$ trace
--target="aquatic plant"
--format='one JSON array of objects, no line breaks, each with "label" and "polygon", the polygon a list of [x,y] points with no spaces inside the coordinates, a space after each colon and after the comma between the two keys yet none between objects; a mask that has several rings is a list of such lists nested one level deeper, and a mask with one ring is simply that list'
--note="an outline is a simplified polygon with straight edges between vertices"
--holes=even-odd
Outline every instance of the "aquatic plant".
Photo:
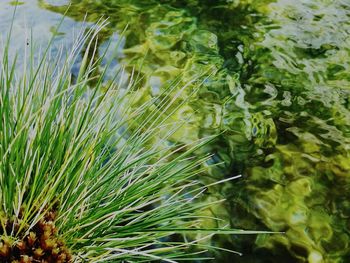
[{"label": "aquatic plant", "polygon": [[[113,22],[102,34],[102,38],[107,39],[116,31],[121,30],[128,24],[125,34],[123,55],[116,59],[128,69],[136,69],[142,80],[136,90],[141,103],[150,100],[161,92],[175,79],[181,78],[182,86],[191,81],[194,75],[206,75],[202,78],[203,84],[197,89],[197,85],[188,85],[182,96],[176,99],[183,106],[171,117],[178,120],[185,118],[189,120],[182,129],[173,134],[171,140],[187,143],[209,135],[216,135],[216,139],[206,146],[205,150],[214,153],[211,162],[221,164],[210,168],[201,177],[201,181],[210,182],[241,173],[246,163],[255,161],[261,154],[258,149],[268,147],[274,144],[276,139],[275,127],[271,119],[251,111],[251,106],[245,102],[246,93],[241,84],[249,60],[242,57],[248,48],[244,45],[251,43],[251,27],[260,17],[252,18],[247,14],[258,12],[247,3],[240,3],[229,1],[182,1],[102,1],[97,4],[90,1],[73,1],[71,7],[50,5],[46,1],[40,1],[41,6],[50,10],[63,13],[67,11],[67,16],[80,20],[87,11],[87,19],[93,22],[101,15],[108,15]],[[216,210],[229,221],[231,217],[228,213],[224,216],[226,208],[220,206]],[[224,191],[220,189],[212,189],[212,196],[218,198]],[[195,91],[190,100],[185,101],[188,93]],[[214,20],[219,16],[225,21]],[[138,107],[138,101],[134,101],[134,107]],[[226,45],[226,41],[235,44]],[[257,0],[258,6],[263,2]]]},{"label": "aquatic plant", "polygon": [[[102,64],[103,57],[93,59],[96,53],[96,36],[103,27],[97,26],[88,30],[86,34],[80,33],[70,51],[62,49],[53,55],[50,50],[53,39],[40,55],[34,48],[34,41],[28,41],[25,53],[10,57],[11,39],[10,35],[1,47],[0,76],[0,262],[7,262],[136,262],[162,261],[173,262],[179,259],[199,258],[204,257],[198,249],[191,252],[187,250],[197,244],[199,248],[211,248],[203,244],[198,244],[197,239],[186,239],[182,237],[189,233],[199,235],[201,240],[223,230],[201,229],[201,216],[194,214],[207,208],[210,203],[201,204],[193,202],[207,187],[192,179],[202,171],[202,164],[209,159],[207,155],[194,159],[192,153],[207,143],[208,139],[197,140],[187,145],[172,144],[168,140],[184,122],[167,122],[171,112],[167,113],[169,107],[175,107],[173,98],[159,96],[135,108],[129,106],[132,98],[130,92],[138,80],[133,78],[125,83],[123,69],[116,73],[115,78],[106,82],[104,78],[109,64]],[[76,61],[81,61],[80,71],[74,79],[71,72]],[[158,141],[150,146],[148,141],[155,137]],[[23,64],[18,66],[17,57],[22,56]],[[98,66],[100,75],[93,74]],[[163,95],[173,91],[170,87]],[[80,57],[83,48],[86,52]]]}]

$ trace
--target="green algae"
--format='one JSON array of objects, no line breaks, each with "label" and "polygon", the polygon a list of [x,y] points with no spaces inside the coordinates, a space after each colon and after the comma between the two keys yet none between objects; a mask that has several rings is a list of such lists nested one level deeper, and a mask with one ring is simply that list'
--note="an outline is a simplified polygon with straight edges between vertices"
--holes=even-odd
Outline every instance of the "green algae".
[{"label": "green algae", "polygon": [[[202,213],[207,215],[215,214],[238,228],[281,231],[286,233],[279,235],[261,235],[257,237],[214,237],[212,243],[244,252],[248,255],[237,258],[237,262],[282,262],[342,262],[349,257],[350,228],[349,224],[350,146],[350,78],[349,74],[350,6],[346,1],[323,1],[319,0],[291,2],[287,0],[269,1],[181,1],[177,0],[149,1],[88,1],[73,1],[67,15],[77,20],[82,20],[86,12],[88,21],[96,22],[103,15],[110,17],[110,25],[101,35],[100,43],[110,38],[115,31],[120,32],[128,26],[124,33],[125,38],[124,55],[117,60],[139,76],[138,100],[133,101],[135,107],[159,94],[176,80],[179,88],[187,84],[185,92],[179,97],[175,87],[173,97],[186,104],[174,112],[171,121],[190,120],[170,139],[177,142],[189,142],[208,135],[219,135],[206,150],[214,153],[212,162],[223,163],[209,170],[202,180],[211,182],[241,173],[244,179],[211,189],[210,199],[227,198],[227,202]],[[67,6],[51,6],[40,0],[42,6],[53,11],[65,13]],[[222,254],[217,257],[229,262],[233,257]],[[188,95],[195,93],[189,100]]]}]

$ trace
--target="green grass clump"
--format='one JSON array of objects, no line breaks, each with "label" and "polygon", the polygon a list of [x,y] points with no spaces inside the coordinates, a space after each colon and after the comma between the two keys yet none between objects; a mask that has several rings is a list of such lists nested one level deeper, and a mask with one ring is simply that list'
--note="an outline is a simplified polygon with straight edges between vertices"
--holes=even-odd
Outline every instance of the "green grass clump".
[{"label": "green grass clump", "polygon": [[[0,240],[0,262],[145,262],[154,261],[174,262],[178,259],[196,257],[185,252],[187,248],[194,245],[197,241],[185,242],[183,238],[171,239],[174,235],[193,231],[201,233],[199,222],[193,212],[209,204],[194,204],[193,200],[205,189],[191,179],[201,171],[201,165],[207,158],[193,160],[191,154],[207,140],[198,141],[185,147],[167,143],[167,139],[174,131],[174,125],[167,126],[167,116],[163,115],[172,104],[172,100],[156,98],[133,110],[128,107],[134,82],[132,81],[126,86],[120,81],[123,71],[116,72],[116,79],[105,83],[104,77],[109,66],[101,67],[102,58],[91,58],[96,53],[95,40],[100,27],[81,34],[69,53],[61,51],[55,56],[50,55],[51,42],[38,59],[30,42],[24,53],[10,58],[11,37],[0,48],[3,52],[0,61]],[[82,49],[86,50],[82,60],[79,75],[72,81],[72,67],[79,57]],[[151,145],[147,144],[153,137],[159,137],[158,142]],[[126,125],[131,121],[139,124],[137,129]],[[202,237],[215,232],[203,230]],[[93,73],[98,67],[100,73],[96,78]],[[157,100],[157,108],[149,108]],[[21,61],[20,65],[16,62],[19,57]],[[94,82],[94,88],[89,87]]]}]

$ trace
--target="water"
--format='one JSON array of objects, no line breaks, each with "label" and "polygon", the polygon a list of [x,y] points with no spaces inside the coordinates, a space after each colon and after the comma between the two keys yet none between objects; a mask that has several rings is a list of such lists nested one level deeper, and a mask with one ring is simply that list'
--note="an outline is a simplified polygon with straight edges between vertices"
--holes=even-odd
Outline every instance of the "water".
[{"label": "water", "polygon": [[[56,28],[62,19],[62,15],[58,14],[39,8],[36,0],[27,0],[23,2],[23,4],[17,6],[16,17],[13,24],[12,37],[11,50],[14,52],[22,52],[24,48],[30,44],[35,44],[35,48],[45,48],[48,42],[54,33],[57,33],[57,39],[56,43],[53,48],[57,49],[62,46],[68,47],[72,45],[74,39],[83,26],[84,23],[77,22],[69,18],[65,19],[57,32],[56,32]],[[10,1],[1,1],[0,6],[0,24],[2,40],[2,43],[9,31],[15,7]]]},{"label": "water", "polygon": [[[199,1],[161,0],[157,1],[109,0],[91,1],[87,0],[55,1],[22,0],[24,4],[19,6],[14,28],[14,37],[21,40],[14,44],[21,48],[25,34],[24,25],[32,29],[35,40],[44,43],[49,39],[56,25],[71,4],[60,31],[60,38],[68,47],[74,37],[73,28],[79,28],[84,20],[91,24],[96,23],[102,16],[109,17],[109,24],[99,36],[100,53],[108,42],[117,43],[123,34],[121,46],[112,48],[111,56],[115,56],[115,68],[123,64],[130,73],[134,67],[143,80],[136,91],[143,100],[155,95],[179,75],[183,84],[188,83],[196,76],[204,83],[192,99],[175,114],[174,118],[189,118],[189,123],[173,136],[173,140],[179,142],[189,142],[207,135],[220,134],[217,139],[204,150],[215,153],[211,161],[225,163],[209,170],[202,180],[210,182],[239,174],[243,175],[241,179],[210,189],[210,200],[227,198],[226,202],[202,213],[217,215],[236,228],[277,231],[285,233],[254,236],[218,236],[210,240],[213,244],[243,252],[242,258],[228,253],[218,253],[216,262],[348,262],[350,258],[350,80],[349,70],[350,66],[350,4],[346,1],[310,0],[290,1],[286,0],[270,1]],[[8,30],[14,6],[3,0],[0,4],[0,32]],[[189,85],[181,101],[191,92],[193,85]],[[214,222],[208,221],[206,225],[211,227]]]}]

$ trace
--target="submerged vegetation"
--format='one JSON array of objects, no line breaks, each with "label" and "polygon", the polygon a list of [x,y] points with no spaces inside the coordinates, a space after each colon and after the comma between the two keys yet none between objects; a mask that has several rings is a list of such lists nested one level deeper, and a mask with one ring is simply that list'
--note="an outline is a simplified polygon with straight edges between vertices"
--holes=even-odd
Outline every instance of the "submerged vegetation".
[{"label": "submerged vegetation", "polygon": [[[116,188],[124,189],[126,175],[137,177],[135,189],[122,196],[107,195],[105,211],[112,214],[111,200],[123,200],[144,188],[143,183],[149,183],[149,191],[141,194],[150,198],[151,205],[144,210],[138,208],[118,215],[111,222],[125,222],[115,228],[138,233],[129,241],[119,236],[107,242],[95,241],[88,255],[96,258],[99,253],[128,255],[120,251],[106,252],[104,248],[122,243],[133,247],[138,242],[149,244],[141,252],[175,261],[180,254],[169,254],[168,246],[183,247],[164,237],[172,234],[161,229],[166,226],[184,228],[198,227],[215,228],[229,225],[234,228],[283,232],[279,235],[238,236],[234,235],[212,235],[210,241],[200,242],[203,247],[217,246],[242,252],[243,257],[222,251],[216,253],[214,262],[345,262],[350,256],[350,92],[350,4],[343,0],[217,0],[147,0],[71,0],[60,6],[44,0],[38,0],[38,5],[44,9],[63,14],[75,20],[96,23],[103,17],[108,17],[109,23],[99,31],[97,41],[81,47],[88,50],[85,60],[92,63],[87,69],[73,74],[74,81],[69,78],[71,69],[67,63],[62,79],[58,77],[58,69],[52,68],[54,80],[46,79],[44,74],[30,74],[19,81],[17,87],[29,88],[23,83],[42,82],[54,87],[53,91],[46,90],[27,91],[33,105],[22,99],[15,104],[26,106],[11,118],[5,134],[17,134],[13,145],[7,142],[12,139],[6,135],[3,140],[14,149],[6,153],[7,171],[20,175],[13,168],[36,171],[61,167],[69,161],[61,176],[68,176],[65,171],[81,176],[88,170],[86,177],[78,177],[72,182],[62,178],[62,187],[72,184],[81,186],[80,196],[90,196],[89,183],[106,175],[93,172],[112,164],[114,153],[124,158],[117,160],[118,166],[125,169],[105,185],[107,190],[102,193],[93,191],[92,208],[86,207],[84,197],[75,205],[82,208],[83,213],[101,205],[97,198]],[[27,156],[27,150],[18,150],[25,137],[24,132],[45,137],[41,139],[33,139],[34,152],[24,165],[18,163],[18,153]],[[76,210],[72,209],[55,219],[55,227],[64,234],[68,222],[78,228]],[[55,90],[60,90],[54,109],[61,118],[59,123],[47,109],[38,111],[45,103],[33,98],[55,94]],[[105,68],[104,47],[117,38],[123,46],[108,54],[119,75]],[[48,122],[40,117],[37,126],[19,129],[17,117],[24,120],[36,112],[50,117]],[[84,250],[84,244],[90,243],[84,238],[95,232],[84,228],[75,234],[83,244],[72,246],[73,255]],[[40,210],[43,217],[51,208],[42,199],[39,204],[27,217],[31,225],[36,223],[34,215]],[[79,154],[79,161],[70,168],[72,160],[66,159],[49,164],[47,160],[55,160],[59,152]],[[190,178],[200,185],[210,184],[205,194],[192,203],[192,197],[202,190],[193,187]],[[3,83],[9,85],[17,79],[8,63]],[[66,193],[52,199],[61,206],[57,212],[65,212]],[[142,234],[128,222],[137,223],[139,218],[143,230],[149,227],[153,230]],[[94,222],[100,218],[91,212],[81,221]],[[89,118],[90,114],[104,120],[113,128]],[[121,86],[126,85],[123,77],[133,79],[126,92]],[[169,197],[175,209],[169,211],[164,197]],[[73,140],[66,138],[77,138],[79,151],[73,151]],[[48,136],[50,128],[59,136],[56,141]],[[170,190],[172,183],[181,189],[176,195]],[[43,150],[51,152],[42,161],[39,157]],[[18,217],[21,205],[9,211]],[[107,224],[96,236],[107,233],[110,228]],[[7,199],[7,207],[12,207],[14,195]],[[144,254],[137,254],[137,261],[147,260]],[[77,239],[71,239],[65,244],[69,249]],[[239,174],[244,175],[238,180],[228,180]],[[186,217],[201,217],[200,223]],[[88,85],[95,86],[94,92],[88,91]],[[96,138],[103,135],[102,143],[97,143]],[[10,186],[20,189],[16,180]],[[79,104],[90,106],[87,114],[84,107]],[[120,80],[117,87],[111,79]],[[87,138],[83,135],[86,129],[90,132]],[[123,131],[119,138],[114,131]],[[72,135],[62,135],[62,129]],[[214,153],[205,159],[205,153]],[[6,102],[7,92],[2,99]],[[212,140],[203,142],[209,136]]]}]

